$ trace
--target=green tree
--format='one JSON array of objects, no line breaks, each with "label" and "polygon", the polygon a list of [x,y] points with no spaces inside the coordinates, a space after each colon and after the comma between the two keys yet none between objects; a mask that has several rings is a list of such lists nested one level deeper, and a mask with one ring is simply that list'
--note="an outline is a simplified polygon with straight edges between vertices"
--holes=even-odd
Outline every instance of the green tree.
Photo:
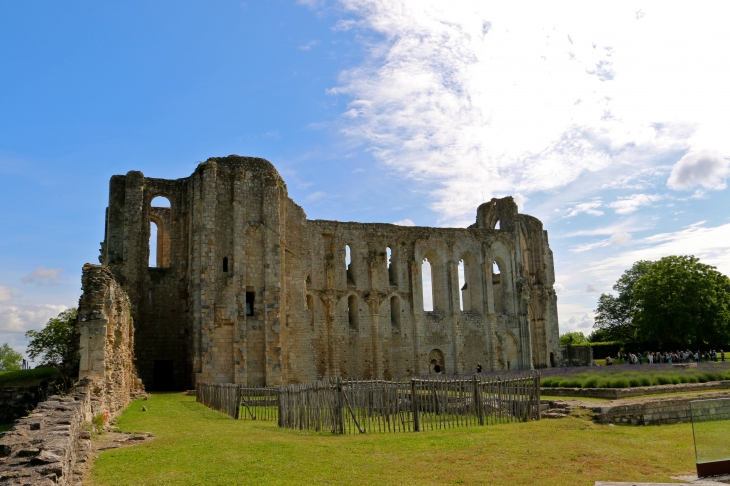
[{"label": "green tree", "polygon": [[21,370],[22,355],[11,348],[7,342],[0,347],[0,371]]},{"label": "green tree", "polygon": [[45,328],[40,331],[31,330],[26,332],[25,336],[31,341],[27,348],[30,359],[35,361],[39,357],[42,365],[57,366],[70,359],[70,355],[73,349],[74,328],[77,316],[77,309],[74,308],[63,311],[56,317],[49,320]]},{"label": "green tree", "polygon": [[569,332],[565,333],[560,336],[560,345],[563,346],[582,344],[589,342],[585,335],[581,332],[575,332]]},{"label": "green tree", "polygon": [[727,344],[730,340],[730,279],[716,270],[716,267],[700,263],[698,258],[691,256],[670,256],[653,263],[647,272],[635,282],[633,296],[635,307],[633,311],[633,320],[638,334],[644,341],[654,343],[662,347],[689,347],[693,349]]},{"label": "green tree", "polygon": [[597,308],[595,312],[595,320],[594,329],[601,331],[603,340],[608,341],[635,342],[637,338],[637,327],[633,319],[636,309],[636,303],[634,295],[634,288],[637,281],[648,272],[652,264],[650,260],[638,261],[619,278],[613,289],[619,295],[603,294],[599,297]]},{"label": "green tree", "polygon": [[608,342],[613,341],[604,329],[595,329],[586,337],[589,343],[594,343]]}]

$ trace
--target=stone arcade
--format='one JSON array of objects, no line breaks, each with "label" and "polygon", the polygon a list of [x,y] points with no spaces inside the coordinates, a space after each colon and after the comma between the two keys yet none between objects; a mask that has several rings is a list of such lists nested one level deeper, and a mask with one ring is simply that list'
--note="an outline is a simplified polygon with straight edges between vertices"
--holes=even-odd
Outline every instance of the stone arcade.
[{"label": "stone arcade", "polygon": [[[432,228],[315,220],[308,220],[302,208],[288,197],[286,185],[272,164],[264,159],[232,156],[202,162],[190,177],[176,180],[148,178],[138,171],[112,177],[100,261],[109,268],[130,299],[134,323],[134,349],[138,374],[148,389],[186,389],[201,381],[241,383],[256,386],[305,382],[332,376],[363,379],[387,379],[432,373],[436,364],[447,374],[472,372],[480,362],[485,370],[528,369],[559,365],[559,336],[552,253],[540,220],[519,213],[512,198],[493,199],[477,208],[476,223],[468,228]],[[151,222],[157,227],[156,266],[149,266]],[[424,299],[423,265],[431,266],[431,299]],[[160,196],[169,200],[169,207],[155,207],[152,200]],[[432,300],[433,310],[424,310],[424,301]]]}]

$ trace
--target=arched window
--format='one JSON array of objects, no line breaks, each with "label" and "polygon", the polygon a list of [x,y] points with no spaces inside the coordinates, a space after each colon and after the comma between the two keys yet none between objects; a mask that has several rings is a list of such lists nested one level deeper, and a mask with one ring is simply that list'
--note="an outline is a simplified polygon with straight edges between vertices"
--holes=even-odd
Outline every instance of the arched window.
[{"label": "arched window", "polygon": [[159,231],[158,227],[156,223],[150,220],[150,229],[149,252],[149,261],[148,266],[152,268],[158,267],[158,239]]},{"label": "arched window", "polygon": [[460,293],[460,307],[461,311],[467,311],[471,310],[470,300],[469,295],[468,272],[466,260],[459,260],[458,270],[458,274]]},{"label": "arched window", "polygon": [[358,331],[359,327],[358,299],[356,295],[350,295],[348,298],[348,321],[350,330]]},{"label": "arched window", "polygon": [[347,286],[355,286],[354,270],[352,263],[351,249],[350,245],[346,245],[345,250],[345,260],[346,276],[346,280]]},{"label": "arched window", "polygon": [[151,201],[151,207],[161,207],[170,208],[171,204],[168,198],[164,196],[155,196]]},{"label": "arched window", "polygon": [[222,271],[224,272],[228,272],[228,258],[226,257],[223,258]]},{"label": "arched window", "polygon": [[399,300],[397,296],[391,296],[390,301],[391,324],[393,331],[400,331],[401,326],[400,321],[400,307]]},{"label": "arched window", "polygon": [[434,301],[432,281],[432,265],[428,259],[424,259],[422,263],[421,273],[422,277],[423,299],[423,307],[424,311],[434,311]]},{"label": "arched window", "polygon": [[497,261],[493,261],[492,277],[493,299],[494,305],[494,309],[495,313],[504,313],[503,304],[503,284],[501,270],[499,265]]},{"label": "arched window", "polygon": [[391,247],[387,247],[386,251],[387,255],[387,261],[388,275],[389,285],[393,286],[397,286],[397,277],[395,263],[395,259]]},{"label": "arched window", "polygon": [[155,267],[162,268],[170,266],[170,237],[169,233],[171,225],[171,205],[169,200],[164,196],[157,196],[152,199],[149,210],[150,229],[149,252],[149,267]]}]

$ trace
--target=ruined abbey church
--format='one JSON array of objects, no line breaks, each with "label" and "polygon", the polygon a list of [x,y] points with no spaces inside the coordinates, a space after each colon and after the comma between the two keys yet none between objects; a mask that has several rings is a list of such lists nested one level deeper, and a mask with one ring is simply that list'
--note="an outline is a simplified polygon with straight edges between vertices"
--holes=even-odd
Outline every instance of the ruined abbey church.
[{"label": "ruined abbey church", "polygon": [[[474,372],[479,362],[485,371],[540,368],[560,365],[558,322],[553,260],[546,232],[537,218],[520,214],[512,198],[493,199],[477,208],[475,223],[467,228],[431,228],[316,220],[308,220],[303,209],[288,197],[286,185],[272,164],[263,159],[233,156],[202,162],[190,177],[174,180],[149,178],[137,171],[112,177],[100,260],[130,299],[136,371],[148,389],[186,389],[201,381],[237,383],[258,386],[306,382],[333,376],[362,379],[390,379],[439,372],[450,374]],[[156,231],[156,265],[149,262],[151,233]],[[169,200],[169,207],[157,207],[152,200],[161,196]],[[423,278],[425,265],[430,266],[430,283]],[[424,287],[431,298],[424,299]]]}]

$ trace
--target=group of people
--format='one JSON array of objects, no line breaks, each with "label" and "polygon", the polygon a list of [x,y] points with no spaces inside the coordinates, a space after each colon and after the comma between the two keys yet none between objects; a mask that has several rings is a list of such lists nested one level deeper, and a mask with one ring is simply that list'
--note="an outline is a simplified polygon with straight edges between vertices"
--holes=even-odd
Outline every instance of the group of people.
[{"label": "group of people", "polygon": [[[645,352],[643,356],[641,352],[635,353],[626,353],[619,350],[617,358],[626,364],[634,364],[683,363],[709,361],[725,361],[725,354],[722,349],[718,352],[713,349],[704,352],[698,351],[693,352],[689,350],[672,352]],[[606,365],[614,365],[613,360],[610,356],[606,356]]]}]

